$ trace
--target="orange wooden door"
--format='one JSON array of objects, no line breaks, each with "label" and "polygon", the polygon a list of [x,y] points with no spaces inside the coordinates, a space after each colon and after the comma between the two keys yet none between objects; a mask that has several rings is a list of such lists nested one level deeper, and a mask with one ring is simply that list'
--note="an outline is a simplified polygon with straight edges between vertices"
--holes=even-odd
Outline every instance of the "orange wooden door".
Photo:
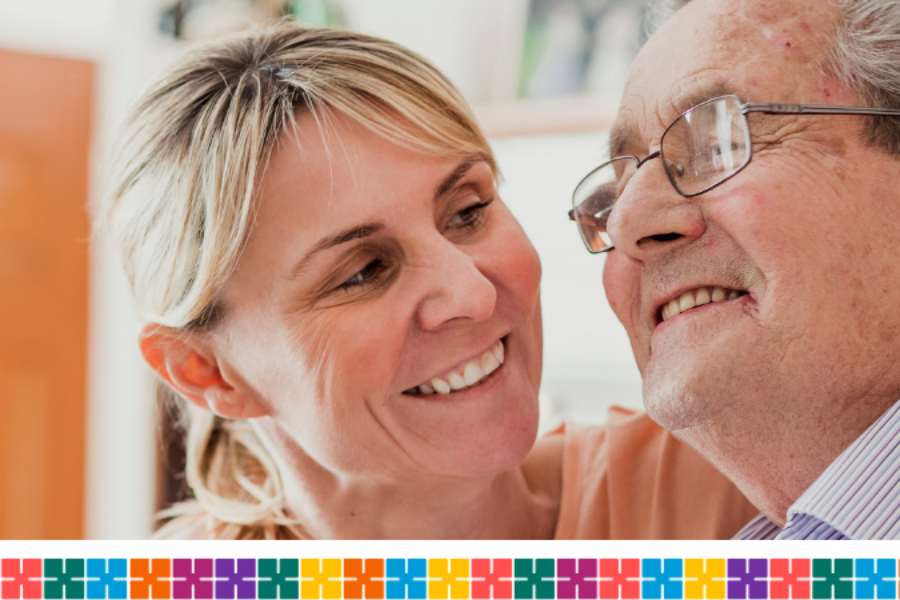
[{"label": "orange wooden door", "polygon": [[89,62],[0,51],[0,538],[79,538],[83,536],[85,431],[88,214],[87,210],[88,162],[94,68]]}]

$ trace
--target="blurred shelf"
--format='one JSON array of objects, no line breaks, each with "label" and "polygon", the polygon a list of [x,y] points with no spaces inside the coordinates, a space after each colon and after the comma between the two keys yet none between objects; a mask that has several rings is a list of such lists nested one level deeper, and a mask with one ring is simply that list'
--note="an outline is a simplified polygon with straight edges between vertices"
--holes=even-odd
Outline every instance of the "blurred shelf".
[{"label": "blurred shelf", "polygon": [[573,95],[563,97],[544,99],[525,99],[506,102],[495,102],[473,106],[473,110],[488,138],[494,139],[517,136],[536,135],[546,135],[608,130],[614,120],[618,106],[619,97],[583,95]]}]

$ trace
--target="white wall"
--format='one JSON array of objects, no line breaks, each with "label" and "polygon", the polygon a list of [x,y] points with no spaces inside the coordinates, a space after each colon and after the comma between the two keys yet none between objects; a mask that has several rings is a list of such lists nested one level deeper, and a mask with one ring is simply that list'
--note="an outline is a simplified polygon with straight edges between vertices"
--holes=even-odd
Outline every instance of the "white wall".
[{"label": "white wall", "polygon": [[38,1],[0,0],[0,47],[22,51],[94,59],[104,53],[115,5],[118,0],[44,0]]},{"label": "white wall", "polygon": [[512,99],[517,92],[524,32],[527,20],[528,0],[341,0],[348,28],[396,41],[420,53],[443,71],[471,103]]},{"label": "white wall", "polygon": [[[92,271],[90,303],[89,393],[86,537],[93,539],[144,539],[152,533],[156,494],[156,472],[155,411],[149,372],[138,352],[136,337],[139,325],[124,275],[112,249],[95,243],[92,248]],[[152,0],[95,0],[110,4],[110,17],[97,53],[98,73],[97,89],[96,136],[93,151],[93,202],[98,203],[104,187],[103,178],[113,139],[133,100],[170,53],[155,34],[156,6]]]}]

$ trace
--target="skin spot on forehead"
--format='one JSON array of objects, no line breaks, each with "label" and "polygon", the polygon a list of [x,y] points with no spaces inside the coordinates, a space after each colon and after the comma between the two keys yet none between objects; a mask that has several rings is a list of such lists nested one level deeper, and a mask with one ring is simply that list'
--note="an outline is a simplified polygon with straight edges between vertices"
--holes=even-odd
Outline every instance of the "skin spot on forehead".
[{"label": "skin spot on forehead", "polygon": [[829,101],[835,104],[839,104],[854,105],[860,103],[855,91],[834,77],[825,77],[823,76],[816,81],[815,90],[818,98],[823,101]]},{"label": "skin spot on forehead", "polygon": [[730,0],[707,0],[708,4],[717,6],[711,15],[716,27],[704,29],[719,32],[720,42],[725,49],[750,48],[764,46],[776,49],[786,59],[803,63],[818,62],[828,41],[828,33],[836,23],[838,14],[831,4],[813,0],[803,0],[787,3],[782,0],[753,0],[737,2]]},{"label": "skin spot on forehead", "polygon": [[770,44],[778,48],[790,51],[796,46],[797,42],[792,36],[776,34],[768,30],[764,31]]}]

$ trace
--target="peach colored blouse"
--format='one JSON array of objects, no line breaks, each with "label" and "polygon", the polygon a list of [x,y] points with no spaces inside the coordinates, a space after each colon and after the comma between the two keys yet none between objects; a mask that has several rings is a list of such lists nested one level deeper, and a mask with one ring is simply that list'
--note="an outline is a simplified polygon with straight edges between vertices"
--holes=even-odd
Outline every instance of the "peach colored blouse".
[{"label": "peach colored blouse", "polygon": [[645,413],[612,407],[605,426],[587,426],[568,423],[556,432],[565,435],[560,513],[555,535],[555,539],[729,539],[759,513],[737,488],[698,453],[655,423]]}]

